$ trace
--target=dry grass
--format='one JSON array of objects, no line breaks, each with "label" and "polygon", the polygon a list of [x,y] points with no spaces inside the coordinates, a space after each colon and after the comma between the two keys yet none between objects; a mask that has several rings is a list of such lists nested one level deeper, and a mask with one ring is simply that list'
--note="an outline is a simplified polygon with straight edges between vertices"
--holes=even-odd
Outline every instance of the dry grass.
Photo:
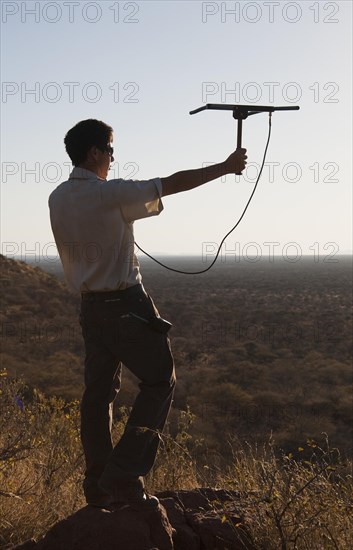
[{"label": "dry grass", "polygon": [[61,400],[53,398],[45,399],[40,393],[34,392],[30,401],[23,399],[24,385],[19,381],[7,381],[7,377],[3,375],[0,380],[1,402],[2,412],[0,424],[0,548],[7,548],[28,538],[40,536],[58,520],[68,515],[84,504],[81,492],[80,481],[83,463],[83,458],[78,435],[78,402],[73,402],[68,406]]},{"label": "dry grass", "polygon": [[[176,434],[172,437],[166,433],[154,467],[147,480],[150,490],[190,489],[210,485],[226,489],[236,489],[241,493],[248,514],[252,518],[249,536],[255,548],[270,550],[318,550],[329,549],[350,550],[352,546],[353,489],[351,463],[341,457],[337,449],[321,448],[313,441],[307,441],[305,449],[300,447],[287,456],[276,451],[272,440],[261,448],[236,441],[229,442],[231,456],[222,462],[222,456],[210,460],[201,440],[196,440],[190,436],[190,428],[194,419],[189,410],[180,414]],[[79,434],[79,403],[75,401],[68,404],[58,398],[46,398],[37,391],[29,393],[22,381],[9,379],[4,370],[0,375],[1,414],[0,419],[0,548],[7,549],[31,537],[40,537],[55,523],[85,505],[81,487],[84,466]],[[114,425],[114,438],[120,437],[127,411],[122,410],[122,419]]]},{"label": "dry grass", "polygon": [[[297,449],[297,459],[292,454],[277,456],[271,441],[261,449],[246,445],[234,451],[232,463],[220,476],[222,487],[236,489],[247,496],[247,509],[253,519],[251,537],[256,547],[268,550],[294,550],[351,549],[353,538],[353,498],[352,465],[350,461],[344,461],[337,449],[329,449],[328,441],[325,449],[320,448],[314,441],[308,439],[305,450],[302,446]],[[312,455],[308,461],[299,458],[310,447]]]}]

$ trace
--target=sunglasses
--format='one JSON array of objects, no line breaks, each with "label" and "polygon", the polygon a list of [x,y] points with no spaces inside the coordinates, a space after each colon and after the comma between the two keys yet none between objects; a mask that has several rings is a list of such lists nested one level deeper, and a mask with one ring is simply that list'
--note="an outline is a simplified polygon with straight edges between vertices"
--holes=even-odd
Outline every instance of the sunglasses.
[{"label": "sunglasses", "polygon": [[107,145],[105,149],[112,158],[114,153],[114,148],[109,145]]}]

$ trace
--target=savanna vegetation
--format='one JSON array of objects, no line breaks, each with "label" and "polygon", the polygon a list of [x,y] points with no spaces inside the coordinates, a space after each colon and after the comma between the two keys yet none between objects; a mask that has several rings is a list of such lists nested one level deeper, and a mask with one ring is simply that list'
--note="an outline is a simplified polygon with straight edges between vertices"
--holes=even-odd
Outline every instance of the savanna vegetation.
[{"label": "savanna vegetation", "polygon": [[[352,269],[351,258],[339,257],[337,263],[317,263],[309,260],[293,263],[278,260],[273,263],[266,261],[216,264],[210,272],[199,276],[187,276],[169,272],[149,261],[142,264],[145,287],[153,297],[162,316],[174,323],[170,334],[178,378],[174,404],[175,413],[189,406],[196,416],[192,435],[203,437],[211,450],[228,453],[225,442],[228,436],[262,443],[271,433],[277,447],[287,452],[311,438],[320,439],[322,431],[327,433],[332,444],[352,457],[352,333],[351,300]],[[0,314],[2,351],[1,364],[11,376],[23,376],[27,383],[48,395],[70,400],[80,399],[83,387],[83,344],[78,317],[80,304],[79,297],[67,290],[57,263],[43,263],[46,270],[2,257],[1,261],[2,305]],[[115,406],[131,406],[138,388],[133,376],[125,369],[122,390]],[[199,268],[193,260],[170,260],[173,266],[183,264],[188,271]]]},{"label": "savanna vegetation", "polygon": [[[144,285],[155,301],[162,316],[173,322],[171,337],[178,378],[173,408],[157,461],[148,481],[152,490],[187,488],[209,485],[239,489],[256,518],[251,536],[260,549],[351,548],[352,526],[352,389],[351,258],[339,257],[336,263],[315,262],[309,259],[294,263],[282,260],[217,264],[209,273],[199,276],[185,276],[168,272],[148,261],[143,262]],[[81,488],[83,462],[79,439],[79,401],[83,387],[83,345],[78,320],[79,298],[68,290],[57,263],[47,263],[39,267],[1,257],[1,331],[2,351],[0,451],[0,546],[6,549],[30,536],[39,536],[58,520],[84,505]],[[137,390],[133,376],[125,369],[122,390],[116,402],[114,436],[118,437]],[[192,259],[169,261],[190,271],[199,267]]]},{"label": "savanna vegetation", "polygon": [[[350,550],[353,532],[353,487],[350,461],[342,457],[338,449],[330,447],[328,439],[322,449],[314,440],[308,439],[304,446],[287,455],[275,452],[271,438],[261,447],[234,439],[227,442],[231,455],[225,464],[222,455],[210,454],[203,438],[192,437],[191,431],[195,416],[188,410],[178,412],[176,427],[167,426],[154,467],[147,479],[147,486],[151,492],[174,489],[195,489],[208,486],[237,490],[242,511],[247,517],[247,538],[258,550],[331,549]],[[30,538],[39,538],[54,524],[85,505],[81,488],[83,469],[83,459],[79,436],[79,401],[68,402],[56,397],[45,397],[40,391],[27,388],[23,381],[9,378],[3,370],[0,374],[0,394],[3,408],[0,425],[0,548],[7,549]],[[123,406],[114,425],[113,434],[115,441],[122,432],[128,411]],[[242,522],[234,523],[224,510],[217,509],[217,502],[211,502],[222,522],[228,521],[233,529],[242,529]]]}]

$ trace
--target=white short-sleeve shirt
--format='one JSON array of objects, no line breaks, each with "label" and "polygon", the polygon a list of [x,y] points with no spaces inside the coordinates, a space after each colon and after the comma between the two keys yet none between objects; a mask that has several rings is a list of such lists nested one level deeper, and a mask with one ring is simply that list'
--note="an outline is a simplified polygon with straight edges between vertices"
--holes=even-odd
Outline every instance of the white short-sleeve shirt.
[{"label": "white short-sleeve shirt", "polygon": [[49,203],[51,226],[68,284],[73,289],[80,292],[121,290],[141,282],[139,264],[134,252],[134,244],[133,221],[158,214],[163,210],[162,197],[162,186],[160,178],[142,181],[117,179],[105,180],[88,170],[75,167],[70,175],[69,180],[60,184],[49,196]]}]

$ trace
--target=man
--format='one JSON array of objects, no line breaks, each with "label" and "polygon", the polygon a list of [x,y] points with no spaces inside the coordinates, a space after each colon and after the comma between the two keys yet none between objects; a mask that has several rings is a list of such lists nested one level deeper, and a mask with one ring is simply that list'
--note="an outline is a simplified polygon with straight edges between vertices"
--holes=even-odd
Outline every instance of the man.
[{"label": "man", "polygon": [[[85,388],[81,405],[81,437],[86,463],[85,477],[83,487],[88,505],[105,507],[114,502],[129,504],[145,510],[158,507],[158,498],[145,493],[143,479],[153,466],[160,437],[170,409],[175,385],[175,371],[168,337],[164,325],[152,300],[144,289],[137,259],[134,253],[133,221],[158,214],[163,210],[162,197],[191,189],[227,174],[241,172],[246,164],[246,149],[240,149],[231,154],[225,162],[201,169],[182,171],[168,177],[139,181],[117,179],[106,180],[113,157],[113,129],[102,121],[91,119],[80,122],[69,131],[64,140],[67,152],[74,166],[68,180],[57,187],[49,197],[51,225],[68,284],[82,295],[80,320],[85,346]],[[117,445],[113,449],[111,434],[113,401],[120,388],[122,363],[139,378],[139,391],[123,434]]]}]

